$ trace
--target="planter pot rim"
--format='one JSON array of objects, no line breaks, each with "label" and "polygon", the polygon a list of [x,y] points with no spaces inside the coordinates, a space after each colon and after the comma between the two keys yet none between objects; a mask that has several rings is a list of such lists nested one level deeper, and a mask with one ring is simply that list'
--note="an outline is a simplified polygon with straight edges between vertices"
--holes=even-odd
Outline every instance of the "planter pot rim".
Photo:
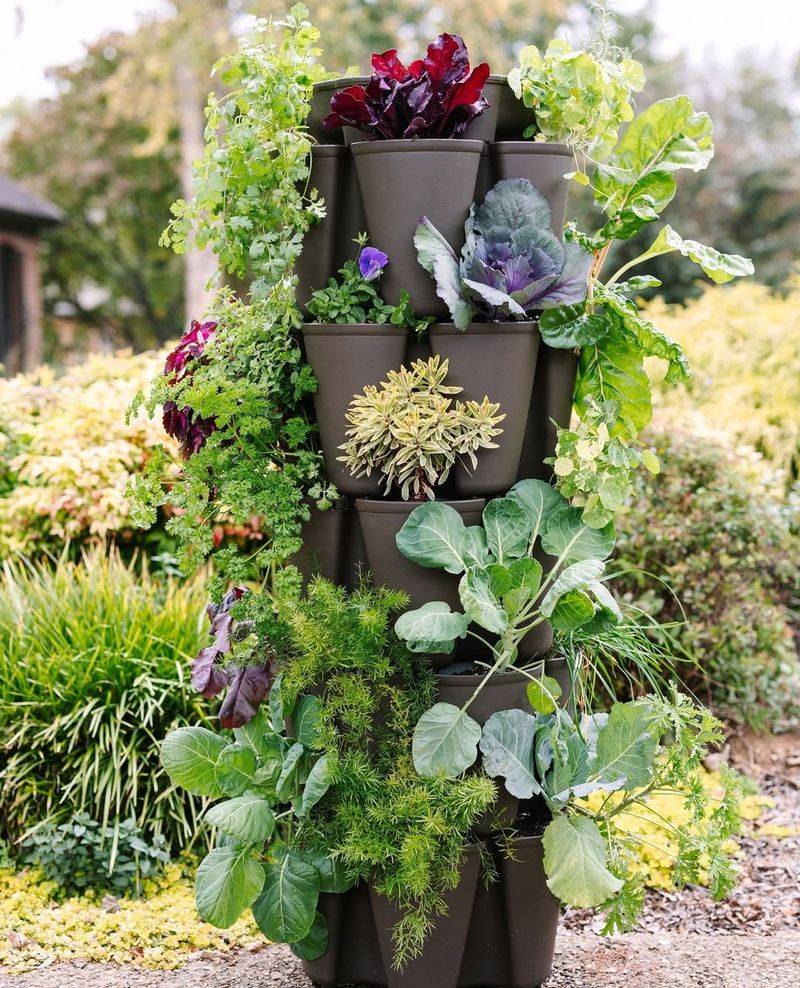
[{"label": "planter pot rim", "polygon": [[371,335],[380,336],[399,335],[406,336],[409,330],[389,324],[340,324],[318,323],[304,323],[302,327],[303,336],[357,335],[362,337]]},{"label": "planter pot rim", "polygon": [[[388,500],[366,497],[355,499],[358,512],[385,513],[393,514],[402,513],[410,513],[428,501],[420,501]],[[453,500],[443,499],[438,499],[440,503],[456,508],[470,509],[485,504],[485,498],[475,497],[471,498]]]},{"label": "planter pot rim", "polygon": [[[436,673],[436,682],[446,686],[455,686],[462,685],[467,688],[476,686],[485,677],[481,674],[465,675]],[[530,677],[521,672],[506,672],[494,674],[487,682],[485,689],[515,684],[524,681],[528,681]],[[541,666],[544,672],[544,658],[536,659],[534,665]]]},{"label": "planter pot rim", "polygon": [[507,84],[507,75],[502,73],[490,73],[487,80],[488,82],[499,83]]},{"label": "planter pot rim", "polygon": [[467,335],[483,335],[487,336],[504,335],[523,335],[538,332],[538,323],[534,320],[522,320],[499,323],[472,323],[464,330],[460,330],[452,323],[434,323],[429,327],[428,332],[439,336],[454,336],[459,337]]},{"label": "planter pot rim", "polygon": [[560,143],[538,142],[531,140],[511,140],[509,141],[499,141],[492,144],[491,148],[495,154],[532,154],[565,156],[571,159],[575,157],[567,145]]},{"label": "planter pot rim", "polygon": [[370,75],[358,75],[356,76],[343,76],[332,79],[319,82],[313,84],[313,93],[322,92],[332,89],[346,88],[347,86],[367,83],[370,79]]},{"label": "planter pot rim", "polygon": [[355,157],[372,153],[391,152],[465,152],[471,154],[480,154],[485,146],[485,141],[455,138],[430,138],[408,139],[397,139],[366,141],[359,141],[351,144],[350,149]]}]

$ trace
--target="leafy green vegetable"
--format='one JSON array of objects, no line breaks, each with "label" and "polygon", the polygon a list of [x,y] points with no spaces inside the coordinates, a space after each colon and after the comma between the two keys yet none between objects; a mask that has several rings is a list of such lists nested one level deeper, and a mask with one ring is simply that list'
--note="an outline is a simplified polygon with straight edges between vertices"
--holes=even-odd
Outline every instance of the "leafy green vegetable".
[{"label": "leafy green vegetable", "polygon": [[592,820],[585,817],[568,817],[560,814],[547,827],[543,835],[544,861],[548,887],[561,900],[575,906],[584,908],[601,905],[622,888],[623,882],[610,871],[607,866],[605,842],[597,824]]},{"label": "leafy green vegetable", "polygon": [[254,859],[249,848],[236,845],[214,848],[202,861],[198,869],[195,886],[196,904],[199,915],[206,921],[219,928],[228,928],[238,919],[242,912],[256,900],[264,884],[265,870],[261,863]]},{"label": "leafy green vegetable", "polygon": [[224,834],[240,844],[249,846],[263,843],[271,836],[275,826],[274,814],[268,801],[257,793],[248,791],[242,795],[210,807],[205,814],[206,821],[217,828]]},{"label": "leafy green vegetable", "polygon": [[454,779],[472,765],[477,758],[477,747],[481,737],[481,727],[462,710],[452,704],[438,702],[421,716],[414,731],[412,750],[416,770],[424,777],[432,777],[441,773],[447,778]]},{"label": "leafy green vegetable", "polygon": [[285,847],[276,852],[273,860],[267,862],[264,868],[263,889],[253,905],[253,915],[261,931],[272,941],[292,944],[303,940],[309,935],[315,920],[320,887],[320,877],[316,869],[305,861],[295,852]]},{"label": "leafy green vegetable", "polygon": [[537,728],[537,718],[520,710],[507,710],[494,713],[484,725],[480,740],[480,749],[483,756],[483,769],[491,777],[504,776],[506,789],[514,796],[521,799],[529,799],[542,791],[535,775],[533,739]]},{"label": "leafy green vegetable", "polygon": [[225,740],[206,728],[196,726],[180,728],[174,731],[162,742],[161,751],[162,764],[172,783],[198,795],[216,797],[224,795],[225,791],[217,779],[216,770],[220,756],[227,746]]}]

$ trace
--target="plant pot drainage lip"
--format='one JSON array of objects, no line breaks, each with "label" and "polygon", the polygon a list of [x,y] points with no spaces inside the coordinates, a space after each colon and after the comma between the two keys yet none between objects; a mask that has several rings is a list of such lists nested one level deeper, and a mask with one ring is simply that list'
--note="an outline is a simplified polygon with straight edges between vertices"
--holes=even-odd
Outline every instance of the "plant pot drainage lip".
[{"label": "plant pot drainage lip", "polygon": [[[357,497],[356,502],[357,509],[362,512],[385,513],[394,514],[405,511],[411,512],[429,501],[412,501],[390,500],[368,497]],[[456,509],[473,509],[486,502],[484,498],[477,497],[455,500],[446,499],[439,502],[447,505]],[[455,677],[463,680],[468,677]]]},{"label": "plant pot drainage lip", "polygon": [[342,324],[320,323],[304,323],[302,327],[303,334],[309,336],[319,336],[352,335],[367,336],[371,335],[380,336],[397,335],[405,338],[407,330],[388,324]]},{"label": "plant pot drainage lip", "polygon": [[515,154],[519,153],[530,154],[553,155],[565,156],[570,158],[574,157],[573,153],[566,144],[560,143],[539,142],[522,140],[497,141],[491,145],[494,154]]},{"label": "plant pot drainage lip", "polygon": [[489,335],[506,334],[519,335],[528,334],[534,331],[538,331],[538,322],[534,320],[515,321],[488,323],[473,323],[465,330],[460,330],[452,323],[433,323],[429,328],[429,332],[435,332],[439,336],[449,336],[464,337],[470,335]]},{"label": "plant pot drainage lip", "polygon": [[[457,674],[435,673],[436,683],[446,686],[463,686],[467,688],[477,685],[484,679],[484,674]],[[533,673],[529,675],[518,672],[504,672],[494,674],[487,683],[486,688],[493,686],[514,685],[523,681],[528,681]],[[544,672],[544,659],[536,659],[534,665],[541,665]]]},{"label": "plant pot drainage lip", "polygon": [[356,156],[374,153],[398,151],[405,152],[447,152],[454,151],[478,154],[482,152],[486,141],[456,138],[421,138],[415,139],[401,138],[395,139],[353,142],[350,146],[352,153]]},{"label": "plant pot drainage lip", "polygon": [[333,89],[345,88],[354,85],[362,85],[368,83],[371,77],[367,75],[360,75],[356,76],[343,76],[328,80],[321,81],[313,84],[313,93],[323,92]]}]

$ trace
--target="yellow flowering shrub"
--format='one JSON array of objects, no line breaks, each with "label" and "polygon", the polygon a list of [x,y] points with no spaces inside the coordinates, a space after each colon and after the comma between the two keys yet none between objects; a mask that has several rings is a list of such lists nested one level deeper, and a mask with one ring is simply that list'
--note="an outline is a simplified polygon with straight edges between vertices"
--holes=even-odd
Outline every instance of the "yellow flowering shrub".
[{"label": "yellow flowering shrub", "polygon": [[124,494],[132,477],[139,472],[153,447],[168,440],[159,420],[149,420],[142,412],[126,425],[124,411],[137,392],[146,386],[163,365],[164,355],[154,352],[136,355],[124,351],[116,356],[93,355],[83,364],[58,377],[50,367],[0,381],[0,556],[18,551],[28,555],[68,540],[97,542],[130,529],[129,506]]},{"label": "yellow flowering shrub", "polygon": [[788,283],[783,294],[748,279],[731,286],[708,286],[700,297],[684,306],[669,306],[658,298],[649,304],[647,316],[684,347],[694,374],[688,387],[666,388],[658,403],[661,412],[671,421],[680,422],[683,429],[697,432],[696,424],[729,437],[733,445],[746,444],[760,451],[777,466],[787,470],[800,468],[800,343],[800,271]]},{"label": "yellow flowering shrub", "polygon": [[55,901],[55,884],[43,880],[37,871],[30,869],[14,874],[13,870],[0,869],[0,929],[5,933],[0,939],[0,964],[4,970],[18,974],[46,963],[79,959],[137,965],[157,969],[173,969],[184,963],[188,954],[200,950],[226,951],[265,942],[250,914],[226,930],[217,930],[198,918],[195,907],[193,887],[180,864],[172,863],[159,878],[145,883],[142,899],[103,900],[97,896],[83,896]]}]

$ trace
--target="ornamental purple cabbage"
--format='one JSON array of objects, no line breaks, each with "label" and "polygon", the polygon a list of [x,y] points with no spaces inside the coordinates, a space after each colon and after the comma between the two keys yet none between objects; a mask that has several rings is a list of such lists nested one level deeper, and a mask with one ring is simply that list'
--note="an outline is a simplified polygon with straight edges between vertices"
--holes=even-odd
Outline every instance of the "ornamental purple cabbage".
[{"label": "ornamental purple cabbage", "polygon": [[550,208],[544,196],[526,179],[509,179],[498,182],[479,206],[473,204],[465,227],[466,237],[460,258],[427,217],[423,217],[416,231],[414,240],[420,263],[436,279],[437,293],[448,306],[456,326],[463,330],[477,317],[499,322],[511,319],[525,319],[544,308],[580,302],[585,298],[592,255],[577,244],[561,242],[552,231]]},{"label": "ornamental purple cabbage", "polygon": [[490,70],[485,62],[471,70],[466,46],[461,36],[444,33],[428,46],[426,57],[404,66],[394,49],[372,56],[373,73],[367,86],[356,85],[337,92],[331,99],[331,113],[325,118],[324,125],[329,131],[346,125],[358,129],[369,140],[408,138],[447,138],[460,136],[466,128],[489,104],[481,95]]},{"label": "ornamental purple cabbage", "polygon": [[359,256],[358,263],[360,272],[364,281],[369,282],[375,280],[380,277],[389,260],[388,255],[376,248],[367,246],[363,248]]}]

